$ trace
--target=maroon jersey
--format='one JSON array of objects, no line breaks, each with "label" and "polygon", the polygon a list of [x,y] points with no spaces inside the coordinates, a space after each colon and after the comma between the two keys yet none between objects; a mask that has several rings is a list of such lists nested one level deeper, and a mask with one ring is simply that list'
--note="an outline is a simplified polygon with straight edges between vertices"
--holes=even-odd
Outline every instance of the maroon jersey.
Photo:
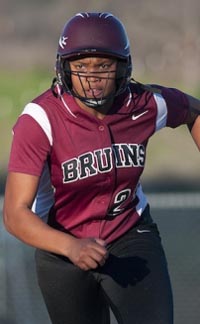
[{"label": "maroon jersey", "polygon": [[55,200],[51,209],[49,219],[49,224],[54,227],[68,232],[77,237],[99,237],[109,242],[116,239],[137,223],[147,203],[139,181],[145,165],[146,149],[149,138],[157,131],[165,126],[176,127],[186,122],[189,114],[188,103],[185,94],[175,89],[158,87],[158,91],[149,91],[145,90],[139,93],[135,89],[135,85],[131,84],[125,93],[117,97],[109,113],[101,120],[80,108],[72,96],[65,94],[57,98],[52,94],[51,89],[47,91],[26,106],[14,127],[14,136],[9,165],[9,171],[26,173],[32,175],[41,176],[41,187],[40,194],[43,199],[39,207],[44,209],[52,203],[52,196],[49,190],[48,171],[53,188]]}]

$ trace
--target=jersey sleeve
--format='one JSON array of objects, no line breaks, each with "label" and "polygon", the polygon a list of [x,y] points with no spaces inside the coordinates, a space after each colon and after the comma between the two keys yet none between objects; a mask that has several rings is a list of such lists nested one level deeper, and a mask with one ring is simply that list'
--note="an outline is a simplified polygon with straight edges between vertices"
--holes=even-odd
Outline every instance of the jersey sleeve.
[{"label": "jersey sleeve", "polygon": [[186,94],[185,94],[179,90],[172,88],[162,88],[162,95],[166,103],[167,109],[167,117],[166,126],[173,128],[177,127],[183,124],[186,124],[191,117],[191,112],[189,108],[189,103]]},{"label": "jersey sleeve", "polygon": [[9,171],[25,173],[32,175],[40,176],[41,174],[50,152],[51,146],[48,138],[41,126],[33,117],[27,114],[22,114],[18,119],[16,123],[13,128],[13,138],[11,148],[10,157],[8,165],[8,169]]}]

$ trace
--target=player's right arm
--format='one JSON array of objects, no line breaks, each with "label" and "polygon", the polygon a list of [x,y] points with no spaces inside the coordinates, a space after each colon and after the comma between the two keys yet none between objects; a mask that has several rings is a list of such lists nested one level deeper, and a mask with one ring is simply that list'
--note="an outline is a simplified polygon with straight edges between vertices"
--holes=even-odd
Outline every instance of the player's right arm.
[{"label": "player's right arm", "polygon": [[84,270],[95,268],[99,265],[103,265],[108,255],[106,250],[104,241],[92,239],[78,239],[70,235],[57,230],[51,227],[40,219],[40,218],[30,210],[36,193],[39,180],[39,177],[21,173],[13,172],[9,172],[7,178],[3,212],[3,216],[6,229],[13,235],[25,243],[35,247],[68,257],[74,264]]},{"label": "player's right arm", "polygon": [[[13,235],[24,242],[35,247],[50,251],[57,253],[68,254],[67,247],[70,243],[71,238],[55,230],[42,221],[38,216],[31,211],[31,207],[36,194],[39,180],[39,177],[23,173],[13,172],[9,172],[7,177],[4,201],[3,216],[6,229]],[[66,250],[61,247],[66,245]]]},{"label": "player's right arm", "polygon": [[[81,240],[51,227],[47,224],[37,215],[32,212],[31,208],[37,192],[39,182],[44,166],[51,151],[50,133],[44,130],[50,127],[42,127],[42,125],[48,126],[48,122],[41,107],[37,106],[31,106],[31,116],[28,113],[21,115],[13,129],[13,139],[8,167],[9,171],[7,176],[4,205],[3,214],[5,226],[10,233],[25,243],[37,248],[66,256],[76,265],[85,270],[96,267],[103,264],[105,256],[107,252],[100,240],[98,243],[93,239]],[[40,116],[39,122],[32,117],[35,112]]]}]

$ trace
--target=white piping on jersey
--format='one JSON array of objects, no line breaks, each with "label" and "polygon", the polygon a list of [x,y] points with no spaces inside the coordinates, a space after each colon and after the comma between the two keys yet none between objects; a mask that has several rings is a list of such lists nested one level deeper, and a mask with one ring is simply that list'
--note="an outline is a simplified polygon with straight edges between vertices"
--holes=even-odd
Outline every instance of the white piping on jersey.
[{"label": "white piping on jersey", "polygon": [[68,106],[63,97],[61,93],[61,89],[58,83],[56,86],[58,93],[59,96],[63,104],[67,110],[70,114],[72,116],[75,118],[77,118],[77,116],[73,114],[73,113]]},{"label": "white piping on jersey", "polygon": [[157,93],[154,93],[153,95],[157,105],[157,112],[156,127],[156,131],[157,131],[166,126],[167,118],[167,107],[166,102],[162,95]]},{"label": "white piping on jersey", "polygon": [[139,216],[141,216],[144,210],[147,205],[148,202],[146,197],[144,193],[143,192],[141,184],[139,183],[136,190],[136,194],[134,194],[138,197],[139,201],[137,205],[136,206],[136,210]]},{"label": "white piping on jersey", "polygon": [[128,107],[132,99],[132,91],[131,93],[130,88],[128,88],[129,92],[129,97],[128,101],[126,105]]},{"label": "white piping on jersey", "polygon": [[32,117],[40,126],[43,130],[47,137],[51,146],[53,145],[53,141],[51,125],[50,123],[47,115],[43,108],[39,105],[35,103],[30,103],[26,105],[21,115],[27,114],[28,115]]}]

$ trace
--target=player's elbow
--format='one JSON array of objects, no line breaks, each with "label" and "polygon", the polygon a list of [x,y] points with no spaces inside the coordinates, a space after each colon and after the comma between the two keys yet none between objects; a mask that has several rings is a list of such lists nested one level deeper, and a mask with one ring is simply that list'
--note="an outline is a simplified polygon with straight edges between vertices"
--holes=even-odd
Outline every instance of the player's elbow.
[{"label": "player's elbow", "polygon": [[7,231],[12,234],[12,226],[13,228],[12,222],[12,218],[8,209],[6,205],[4,203],[3,212],[3,220],[4,226]]},{"label": "player's elbow", "polygon": [[4,201],[3,212],[3,221],[5,229],[11,234],[16,236],[17,229],[20,223],[17,216],[18,214],[17,210],[15,210],[15,208],[10,206],[10,205],[5,202]]}]

